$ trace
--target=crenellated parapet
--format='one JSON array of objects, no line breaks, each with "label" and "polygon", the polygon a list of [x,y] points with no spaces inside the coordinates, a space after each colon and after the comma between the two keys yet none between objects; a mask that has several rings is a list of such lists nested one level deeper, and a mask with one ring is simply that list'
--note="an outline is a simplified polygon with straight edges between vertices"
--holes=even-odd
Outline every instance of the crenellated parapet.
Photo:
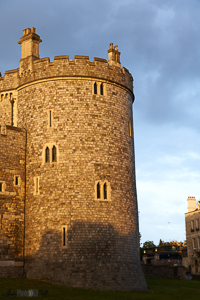
[{"label": "crenellated parapet", "polygon": [[78,77],[89,78],[118,84],[127,89],[133,94],[133,80],[132,76],[126,68],[122,67],[122,69],[116,66],[109,66],[109,65],[106,59],[98,58],[94,58],[93,62],[90,62],[88,56],[75,56],[73,60],[69,60],[69,56],[68,55],[64,56],[58,56],[54,57],[54,62],[50,62],[50,58],[45,58],[34,61],[33,66],[33,71],[25,69],[19,75],[19,69],[8,71],[5,72],[5,76],[0,78],[0,92],[2,92],[20,88],[25,84],[32,83],[35,81],[56,78],[71,78]]},{"label": "crenellated parapet", "polygon": [[118,84],[127,89],[133,94],[133,80],[132,76],[127,69],[123,67],[121,69],[120,57],[120,53],[118,50],[118,46],[113,46],[113,43],[110,43],[108,53],[108,60],[100,58],[94,58],[93,62],[90,62],[88,56],[75,56],[73,60],[69,60],[69,56],[54,56],[54,62],[50,62],[49,57],[41,59],[39,57],[39,44],[41,41],[40,37],[35,33],[35,28],[28,28],[23,31],[23,36],[18,43],[21,45],[21,58],[19,66],[19,69],[9,71],[5,72],[5,76],[0,78],[0,91],[6,91],[16,89],[28,83],[30,83],[36,80],[41,80],[59,77],[63,77],[67,78],[74,77],[80,77],[97,79]]},{"label": "crenellated parapet", "polygon": [[74,78],[85,78],[97,81],[99,80],[105,82],[119,85],[128,90],[130,94],[133,94],[133,80],[132,76],[127,69],[123,67],[121,69],[120,57],[120,53],[118,50],[118,46],[113,46],[113,43],[110,43],[108,53],[108,60],[100,58],[94,58],[93,62],[90,62],[88,56],[75,56],[73,60],[69,60],[69,56],[55,56],[52,63],[48,57],[41,59],[39,57],[39,43],[42,42],[39,35],[37,35],[34,27],[25,29],[19,43],[21,46],[21,57],[18,69],[5,72],[5,76],[0,78],[0,93],[15,89],[20,89],[27,84],[42,80],[49,80],[59,78],[63,78],[67,79]]},{"label": "crenellated parapet", "polygon": [[6,72],[4,77],[0,77],[0,92],[9,91],[17,88],[19,84],[19,73],[18,69],[13,70],[7,71]]},{"label": "crenellated parapet", "polygon": [[45,58],[36,60],[33,64],[33,71],[28,70],[24,70],[19,76],[19,86],[21,87],[25,84],[40,80],[56,78],[73,78],[77,77],[90,78],[95,80],[99,80],[118,84],[127,89],[133,94],[133,80],[132,76],[127,69],[123,67],[122,69],[116,66],[110,66],[107,61],[107,60],[99,58],[94,58],[93,62],[90,62],[88,56],[75,56],[73,60],[69,60],[69,56],[67,55],[65,56],[58,56],[54,57],[54,62],[50,62],[49,58]]}]

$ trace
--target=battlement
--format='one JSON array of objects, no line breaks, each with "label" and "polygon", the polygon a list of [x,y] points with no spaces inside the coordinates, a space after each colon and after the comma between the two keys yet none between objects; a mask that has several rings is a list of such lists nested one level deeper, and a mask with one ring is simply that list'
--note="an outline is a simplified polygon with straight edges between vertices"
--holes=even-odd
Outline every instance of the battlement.
[{"label": "battlement", "polygon": [[15,89],[25,84],[38,80],[51,78],[58,77],[87,77],[102,80],[114,82],[128,89],[132,94],[133,90],[133,80],[132,76],[126,68],[121,68],[114,66],[109,66],[109,65],[106,59],[98,58],[95,57],[91,63],[88,56],[74,56],[74,60],[69,60],[69,56],[67,55],[65,56],[55,56],[53,62],[50,62],[50,59],[48,57],[40,59],[34,61],[32,71],[28,69],[23,69],[23,73],[19,74],[20,69],[13,70],[5,72],[5,76],[0,78],[0,92],[7,90]]},{"label": "battlement", "polygon": [[0,92],[21,88],[25,84],[31,83],[35,81],[59,77],[67,78],[68,77],[77,77],[94,78],[94,80],[100,80],[108,82],[116,83],[129,90],[132,95],[133,91],[133,80],[132,76],[127,69],[123,67],[121,69],[120,57],[120,53],[118,50],[118,46],[113,46],[113,43],[110,43],[108,53],[108,60],[94,57],[93,62],[89,62],[89,56],[74,55],[74,60],[69,60],[69,55],[59,56],[55,56],[52,63],[48,57],[40,59],[39,56],[39,43],[42,42],[39,35],[37,35],[34,27],[23,30],[23,35],[18,43],[21,45],[21,57],[19,69],[8,71],[5,72],[5,76],[0,78]]}]

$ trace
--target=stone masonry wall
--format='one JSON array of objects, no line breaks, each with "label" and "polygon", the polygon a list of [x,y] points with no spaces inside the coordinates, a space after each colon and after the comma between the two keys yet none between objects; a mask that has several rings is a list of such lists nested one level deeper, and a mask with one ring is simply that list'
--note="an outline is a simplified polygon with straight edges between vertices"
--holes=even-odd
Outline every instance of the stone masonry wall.
[{"label": "stone masonry wall", "polygon": [[[2,131],[2,127],[0,127],[0,181],[3,185],[3,189],[0,193],[0,218],[1,222],[0,249],[0,277],[5,277],[5,274],[11,274],[12,276],[22,274],[23,258],[23,247],[24,225],[24,208],[25,186],[25,134],[24,130],[6,125],[6,131]],[[16,183],[16,176],[18,177],[16,186]]]},{"label": "stone masonry wall", "polygon": [[[39,59],[33,62],[33,67],[30,72],[26,67],[26,57],[18,70],[6,72],[4,77],[0,79],[0,94],[14,90],[17,96],[17,126],[27,129],[26,172],[25,253],[26,259],[25,270],[28,278],[43,279],[68,285],[87,288],[121,290],[143,290],[147,289],[139,258],[137,194],[136,194],[132,104],[134,100],[133,87],[133,78],[127,69],[114,66],[109,66],[107,60],[96,58],[90,63],[88,57],[76,56],[74,61],[69,61],[68,56],[54,57],[54,62],[50,63],[49,58]],[[107,200],[101,195],[101,199],[97,199],[97,185],[98,181],[102,187],[106,181],[107,187]],[[50,150],[50,162],[45,162],[45,152],[48,146]],[[10,117],[7,108],[0,116],[2,120]],[[56,162],[52,162],[52,148],[56,147]],[[23,206],[22,200],[17,208],[21,212]],[[97,85],[97,94],[93,93],[95,81]],[[103,83],[103,95],[100,95],[100,87]],[[13,149],[11,143],[7,149]],[[15,152],[16,160],[20,157]],[[3,170],[2,177],[7,173]],[[17,198],[12,193],[12,199]],[[2,203],[7,202],[5,197]]]},{"label": "stone masonry wall", "polygon": [[186,270],[184,266],[174,266],[176,267],[170,266],[160,266],[146,265],[142,265],[143,273],[144,271],[145,278],[156,278],[179,279],[185,279],[186,277]]},{"label": "stone masonry wall", "polygon": [[[118,289],[122,290],[143,289],[145,284],[139,260],[138,243],[137,204],[135,186],[134,153],[133,137],[128,134],[128,121],[132,121],[132,98],[128,91],[108,82],[104,86],[106,96],[93,94],[94,79],[70,80],[62,79],[43,82],[21,88],[18,95],[18,105],[19,109],[18,118],[19,126],[26,126],[28,134],[27,163],[27,188],[26,223],[26,254],[27,258],[26,271],[28,277],[52,280],[74,286],[103,289]],[[95,182],[99,180],[109,182],[111,189],[111,201],[95,201]],[[45,163],[43,156],[45,147],[49,144],[57,146],[58,156],[58,163]],[[68,230],[67,247],[62,248],[62,228],[65,224]],[[39,177],[39,194],[34,196],[34,177]],[[52,128],[48,128],[48,110],[53,110]]]}]

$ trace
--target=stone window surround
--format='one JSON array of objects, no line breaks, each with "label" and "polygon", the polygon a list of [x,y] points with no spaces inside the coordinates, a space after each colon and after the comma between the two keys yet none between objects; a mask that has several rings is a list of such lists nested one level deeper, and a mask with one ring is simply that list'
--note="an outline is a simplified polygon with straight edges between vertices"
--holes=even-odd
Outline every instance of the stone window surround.
[{"label": "stone window surround", "polygon": [[[95,182],[95,193],[94,200],[97,201],[111,201],[111,189],[110,184],[107,180],[101,181],[103,180],[98,180],[96,181]],[[107,185],[107,199],[104,199],[104,192],[103,188],[105,182]],[[97,198],[97,186],[98,182],[100,185],[100,198]]]},{"label": "stone window surround", "polygon": [[5,190],[6,186],[5,181],[0,181],[2,187],[2,191],[0,191],[0,195],[5,193]]},{"label": "stone window surround", "polygon": [[[106,88],[106,84],[103,82],[96,80],[97,81],[92,81],[92,94],[94,94],[94,95],[107,96]],[[95,82],[97,86],[97,93],[95,94],[94,92],[94,86]],[[101,94],[101,90],[100,87],[102,83],[103,87],[103,94]]]},{"label": "stone window surround", "polygon": [[[13,185],[16,187],[20,187],[21,185],[21,176],[19,175],[14,175],[14,180]],[[16,186],[16,178],[18,178],[18,183]]]},{"label": "stone window surround", "polygon": [[66,225],[62,225],[62,248],[67,248],[68,244],[67,246],[67,234],[68,226]]},{"label": "stone window surround", "polygon": [[11,92],[3,92],[2,94],[1,92],[0,102],[4,100],[11,100],[13,93]]},{"label": "stone window surround", "polygon": [[34,195],[39,195],[40,193],[40,184],[39,186],[40,177],[39,176],[35,176],[34,179]]},{"label": "stone window surround", "polygon": [[[42,154],[42,164],[47,164],[45,165],[51,164],[55,164],[59,163],[59,157],[58,144],[57,146],[55,142],[52,143],[46,143],[43,149]],[[53,162],[52,159],[52,152],[54,145],[56,148],[56,161]],[[49,162],[46,162],[46,150],[47,146],[49,148],[50,152]]]}]

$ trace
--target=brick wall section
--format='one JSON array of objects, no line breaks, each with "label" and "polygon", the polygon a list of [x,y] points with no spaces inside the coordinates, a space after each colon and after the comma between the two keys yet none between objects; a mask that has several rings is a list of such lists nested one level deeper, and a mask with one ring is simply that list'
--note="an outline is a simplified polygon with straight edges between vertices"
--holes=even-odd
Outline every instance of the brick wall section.
[{"label": "brick wall section", "polygon": [[[6,135],[0,134],[0,181],[5,182],[5,192],[0,193],[0,207],[1,225],[0,248],[0,276],[4,276],[6,270],[7,273],[13,275],[16,269],[17,275],[23,260],[23,247],[24,225],[24,208],[25,186],[25,135],[24,130],[6,125]],[[14,186],[14,175],[20,176],[19,182],[19,186]],[[19,263],[15,268],[15,261]],[[9,267],[10,264],[14,266]]]},{"label": "brick wall section", "polygon": [[[200,226],[200,210],[195,210],[197,211],[190,212],[185,214],[186,233],[187,245],[188,260],[188,264],[191,265],[191,273],[194,274],[200,274],[200,246],[198,240],[200,237],[200,228],[197,228],[196,225],[196,220],[198,220]],[[193,239],[195,239],[196,249],[193,248]],[[193,220],[194,222],[194,228],[192,231],[191,221]],[[196,263],[196,267],[195,265]]]}]

